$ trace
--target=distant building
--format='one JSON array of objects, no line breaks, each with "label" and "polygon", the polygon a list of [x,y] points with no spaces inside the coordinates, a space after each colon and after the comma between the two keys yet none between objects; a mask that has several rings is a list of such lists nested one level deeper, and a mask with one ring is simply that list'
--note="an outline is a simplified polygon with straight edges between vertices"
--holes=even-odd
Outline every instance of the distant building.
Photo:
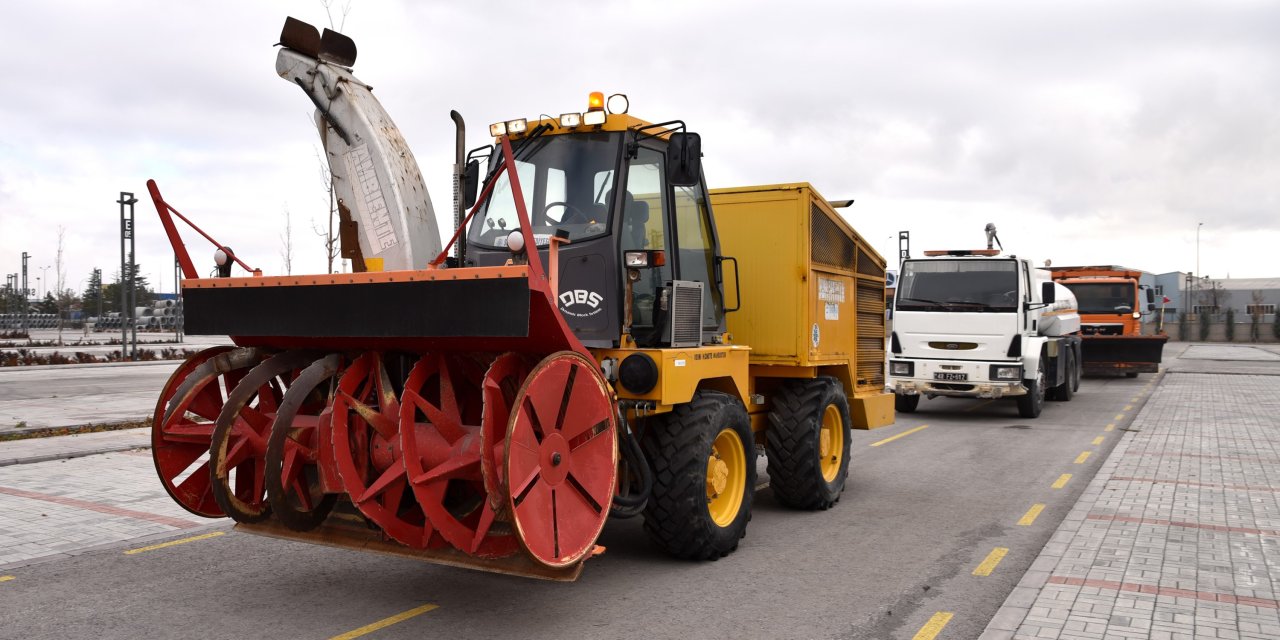
[{"label": "distant building", "polygon": [[[1255,311],[1255,292],[1259,298],[1256,310],[1262,312],[1264,321],[1272,322],[1277,309],[1280,305],[1280,277],[1266,278],[1209,278],[1197,279],[1184,272],[1171,272],[1152,276],[1157,295],[1163,295],[1172,299],[1167,308],[1182,313],[1210,312],[1216,316],[1224,315],[1228,309],[1233,309],[1238,322],[1250,317]],[[1213,287],[1220,288],[1223,293],[1219,295],[1217,309],[1211,309],[1211,296],[1203,292]]]}]

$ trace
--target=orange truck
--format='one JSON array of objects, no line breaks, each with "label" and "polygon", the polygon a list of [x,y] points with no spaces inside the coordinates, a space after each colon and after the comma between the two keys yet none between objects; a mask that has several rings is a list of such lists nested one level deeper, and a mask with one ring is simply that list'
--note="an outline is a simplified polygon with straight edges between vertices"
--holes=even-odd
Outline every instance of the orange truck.
[{"label": "orange truck", "polygon": [[1142,271],[1111,265],[1106,266],[1054,267],[1049,268],[1054,281],[1069,288],[1077,298],[1081,320],[1083,368],[1086,374],[1114,372],[1135,378],[1141,372],[1157,373],[1167,336],[1162,332],[1151,335],[1142,334],[1142,315],[1154,310],[1154,290],[1139,284]]}]

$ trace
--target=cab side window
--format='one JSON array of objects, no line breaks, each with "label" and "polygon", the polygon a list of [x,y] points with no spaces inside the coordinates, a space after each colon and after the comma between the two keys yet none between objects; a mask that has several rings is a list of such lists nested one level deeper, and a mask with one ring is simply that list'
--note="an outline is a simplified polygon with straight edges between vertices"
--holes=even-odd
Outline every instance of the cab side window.
[{"label": "cab side window", "polygon": [[704,191],[701,184],[691,187],[677,186],[673,188],[676,225],[677,245],[679,253],[680,279],[704,282],[704,293],[702,313],[702,325],[705,329],[718,327],[723,303],[716,277],[714,245]]},{"label": "cab side window", "polygon": [[[669,234],[664,213],[664,159],[662,153],[641,146],[636,158],[631,161],[627,181],[627,190],[622,194],[621,211],[622,215],[621,250],[657,250],[669,253]],[[659,289],[672,279],[670,261],[664,266],[640,270],[640,279],[634,283],[633,321],[635,327],[653,327],[655,320],[654,310]]]}]

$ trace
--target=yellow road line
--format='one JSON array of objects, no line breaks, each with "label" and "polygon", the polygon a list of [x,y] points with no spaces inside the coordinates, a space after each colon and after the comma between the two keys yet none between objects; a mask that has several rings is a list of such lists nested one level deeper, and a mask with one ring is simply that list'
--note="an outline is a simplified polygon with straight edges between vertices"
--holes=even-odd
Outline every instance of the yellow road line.
[{"label": "yellow road line", "polygon": [[1104,430],[1106,432],[1110,432],[1114,431],[1115,427],[1114,423],[1107,425]]},{"label": "yellow road line", "polygon": [[14,576],[10,576],[6,575],[7,576],[0,576],[0,582],[5,582],[14,580],[15,578]]},{"label": "yellow road line", "polygon": [[1138,396],[1134,396],[1136,397],[1131,398],[1131,402],[1135,403],[1139,401],[1139,397]]},{"label": "yellow road line", "polygon": [[925,424],[906,431],[896,435],[870,444],[869,446],[876,447],[883,445],[898,439],[913,434],[926,428],[930,425]]},{"label": "yellow road line", "polygon": [[1053,489],[1060,489],[1066,486],[1072,477],[1072,474],[1064,473],[1051,485]]},{"label": "yellow road line", "polygon": [[1018,520],[1017,524],[1023,526],[1028,526],[1034,523],[1039,514],[1042,512],[1046,505],[1042,503],[1036,503]]},{"label": "yellow road line", "polygon": [[1129,411],[1134,407],[1131,405],[1126,405],[1123,409],[1122,411],[1126,411],[1125,412]]},{"label": "yellow road line", "polygon": [[426,604],[393,616],[389,617],[340,635],[334,636],[329,640],[351,640],[433,610],[439,607],[434,604]]},{"label": "yellow road line", "polygon": [[938,612],[933,615],[917,633],[913,636],[912,640],[932,640],[936,638],[953,616],[953,612]]},{"label": "yellow road line", "polygon": [[1115,420],[1118,421],[1125,419],[1123,414],[1118,414],[1115,416]]},{"label": "yellow road line", "polygon": [[212,538],[225,535],[225,531],[217,531],[209,533],[153,545],[128,550],[123,553],[127,555],[133,555],[145,552],[169,547]]},{"label": "yellow road line", "polygon": [[1104,436],[1098,436],[1092,441],[1092,445],[1100,445],[1104,442],[1105,438]]},{"label": "yellow road line", "polygon": [[977,576],[989,576],[1008,552],[1008,548],[997,547],[993,549],[979,565],[973,570],[972,575]]},{"label": "yellow road line", "polygon": [[1075,459],[1074,464],[1082,464],[1088,459],[1091,454],[1092,453],[1088,451],[1084,451]]}]

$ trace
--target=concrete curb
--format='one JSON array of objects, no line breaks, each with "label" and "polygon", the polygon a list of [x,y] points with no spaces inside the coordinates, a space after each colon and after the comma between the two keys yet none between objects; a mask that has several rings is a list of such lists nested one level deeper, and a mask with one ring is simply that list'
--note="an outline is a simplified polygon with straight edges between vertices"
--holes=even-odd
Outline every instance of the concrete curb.
[{"label": "concrete curb", "polygon": [[109,453],[145,449],[150,449],[150,446],[128,445],[104,445],[97,448],[78,451],[73,451],[51,454],[46,454],[15,458],[0,458],[0,467],[29,464],[77,458]]}]

